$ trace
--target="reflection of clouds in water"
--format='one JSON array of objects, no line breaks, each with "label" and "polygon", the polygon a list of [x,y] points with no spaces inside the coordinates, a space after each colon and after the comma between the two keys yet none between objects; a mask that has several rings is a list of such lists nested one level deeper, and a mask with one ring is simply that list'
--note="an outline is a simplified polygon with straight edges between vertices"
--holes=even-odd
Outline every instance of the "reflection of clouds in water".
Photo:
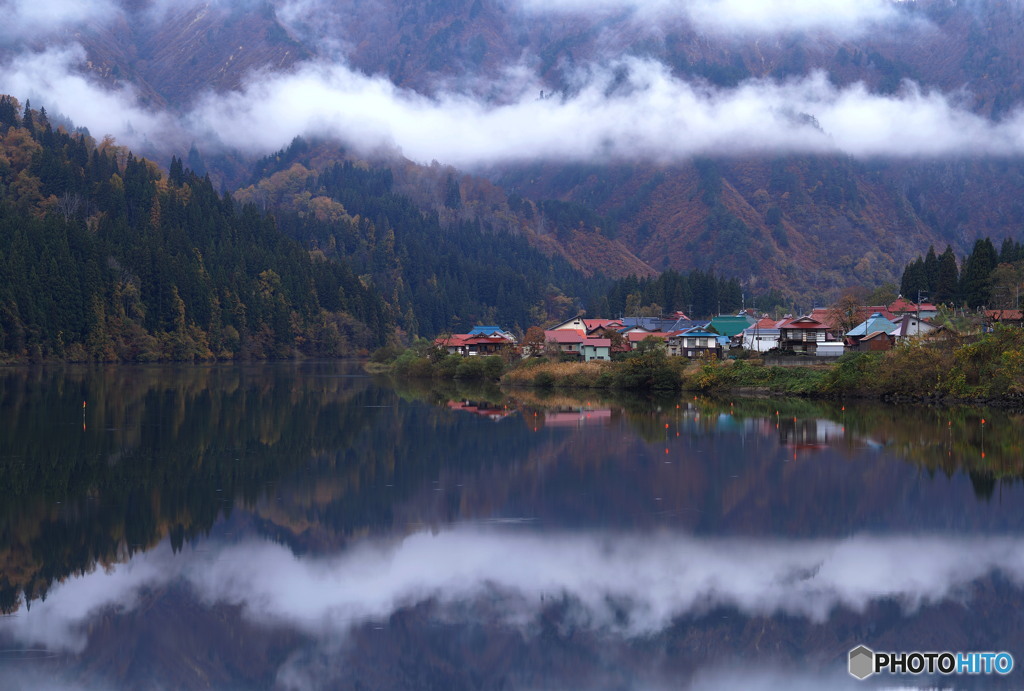
[{"label": "reflection of clouds in water", "polygon": [[750,691],[820,691],[825,688],[834,691],[841,691],[867,688],[863,683],[854,679],[844,670],[840,670],[830,675],[808,673],[804,674],[770,670],[721,670],[700,671],[688,687],[692,691],[718,691],[724,689]]},{"label": "reflection of clouds in water", "polygon": [[78,652],[84,649],[88,619],[104,609],[132,610],[143,590],[183,578],[204,603],[238,605],[254,623],[284,626],[318,636],[347,632],[355,624],[384,619],[404,606],[431,600],[443,605],[467,601],[486,595],[511,624],[527,622],[541,610],[543,597],[573,599],[581,613],[580,625],[618,635],[639,636],[659,632],[679,616],[698,614],[718,605],[734,607],[748,615],[786,614],[823,622],[836,606],[862,611],[870,602],[891,597],[908,608],[961,596],[966,585],[997,569],[1018,582],[1024,580],[1024,551],[1020,540],[1006,538],[860,537],[844,540],[796,541],[709,540],[669,535],[547,535],[493,530],[459,529],[434,534],[418,533],[398,542],[369,542],[340,556],[301,559],[279,544],[255,541],[174,555],[165,546],[105,573],[92,573],[55,587],[46,601],[0,622],[0,634],[25,644]]},{"label": "reflection of clouds in water", "polygon": [[85,624],[100,610],[129,611],[136,608],[142,589],[157,587],[172,580],[176,575],[176,564],[163,556],[162,549],[157,552],[138,556],[126,564],[116,566],[107,572],[98,570],[84,576],[72,578],[50,590],[45,600],[32,602],[31,609],[23,608],[13,616],[0,618],[0,641],[5,634],[10,635],[25,646],[44,646],[51,650],[81,652],[88,642]]},{"label": "reflection of clouds in water", "polygon": [[83,682],[70,679],[48,676],[33,670],[17,667],[0,665],[0,677],[4,691],[111,691],[115,687],[99,682]]}]

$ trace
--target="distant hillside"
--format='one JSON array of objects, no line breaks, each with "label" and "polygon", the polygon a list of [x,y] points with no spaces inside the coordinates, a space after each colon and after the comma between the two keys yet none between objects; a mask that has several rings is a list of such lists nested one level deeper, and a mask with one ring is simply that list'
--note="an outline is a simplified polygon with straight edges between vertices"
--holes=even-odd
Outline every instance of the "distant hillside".
[{"label": "distant hillside", "polygon": [[647,275],[653,272],[616,240],[607,237],[600,216],[578,205],[511,198],[491,183],[439,165],[418,166],[399,159],[371,163],[348,154],[332,145],[297,139],[287,149],[256,163],[253,183],[234,192],[235,199],[274,214],[281,228],[322,256],[341,259],[355,268],[363,282],[381,293],[406,336],[435,334],[466,329],[477,323],[497,323],[523,332],[531,325],[562,319],[585,308],[589,297],[601,294],[607,284],[603,276]]}]

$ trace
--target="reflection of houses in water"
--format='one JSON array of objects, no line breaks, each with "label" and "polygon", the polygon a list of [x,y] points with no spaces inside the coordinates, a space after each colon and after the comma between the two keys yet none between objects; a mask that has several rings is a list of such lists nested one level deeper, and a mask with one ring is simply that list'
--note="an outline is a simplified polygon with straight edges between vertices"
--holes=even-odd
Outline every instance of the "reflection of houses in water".
[{"label": "reflection of houses in water", "polygon": [[778,430],[780,443],[784,446],[798,450],[813,450],[825,448],[846,439],[845,425],[829,420],[811,418],[807,419],[783,418],[779,421]]},{"label": "reflection of houses in water", "polygon": [[572,427],[595,426],[606,426],[611,423],[612,415],[612,409],[596,409],[578,408],[580,409],[548,411],[539,418],[545,427]]},{"label": "reflection of houses in water", "polygon": [[463,401],[449,401],[447,405],[449,409],[475,414],[486,418],[496,422],[500,421],[518,412],[505,406],[500,406],[484,402],[476,402],[468,400]]}]

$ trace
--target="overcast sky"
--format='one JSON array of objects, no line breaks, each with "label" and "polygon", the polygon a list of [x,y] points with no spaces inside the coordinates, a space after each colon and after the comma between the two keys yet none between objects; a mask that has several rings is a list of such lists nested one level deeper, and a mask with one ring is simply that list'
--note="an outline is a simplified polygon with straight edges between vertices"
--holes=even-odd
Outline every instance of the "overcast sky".
[{"label": "overcast sky", "polygon": [[[83,76],[79,68],[87,56],[74,41],[57,41],[49,50],[16,45],[15,55],[0,71],[0,89],[65,114],[97,136],[109,133],[130,145],[168,140],[181,147],[195,140],[209,149],[215,141],[257,155],[284,147],[296,134],[334,136],[355,147],[392,147],[417,162],[437,161],[464,167],[541,159],[577,161],[619,159],[670,162],[706,154],[842,153],[858,157],[887,156],[1007,155],[1024,153],[1024,117],[1018,111],[995,123],[967,109],[968,94],[929,92],[910,82],[894,95],[878,95],[860,84],[836,89],[822,73],[808,73],[787,81],[751,80],[727,90],[681,79],[660,63],[627,55],[602,56],[598,62],[577,64],[568,77],[575,82],[572,94],[538,98],[545,86],[526,59],[509,66],[488,88],[502,98],[486,100],[472,92],[441,87],[430,97],[351,69],[342,57],[318,58],[286,72],[250,74],[239,92],[201,95],[187,113],[170,115],[141,108],[130,86],[114,92]],[[809,30],[846,36],[897,25],[906,32],[935,30],[907,20],[894,4],[881,0],[698,0],[687,3],[663,0],[503,0],[515,4],[535,21],[595,5],[652,24],[683,18],[714,34],[793,36]],[[85,21],[107,22],[118,14],[108,1],[76,2],[66,0],[47,7],[53,34]],[[4,40],[44,26],[40,4],[17,0]],[[298,24],[327,10],[315,0],[281,0],[280,16]],[[336,27],[344,23],[343,7],[334,16],[321,24]]]}]

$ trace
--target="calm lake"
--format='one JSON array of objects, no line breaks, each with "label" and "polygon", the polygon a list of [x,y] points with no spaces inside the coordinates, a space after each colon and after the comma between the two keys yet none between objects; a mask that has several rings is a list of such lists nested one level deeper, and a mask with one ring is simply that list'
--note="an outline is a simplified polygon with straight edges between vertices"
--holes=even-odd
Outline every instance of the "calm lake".
[{"label": "calm lake", "polygon": [[[1024,688],[1024,415],[981,409],[933,409],[783,400],[581,396],[387,382],[344,362],[224,366],[1,369],[0,380],[0,687],[6,689],[619,689]],[[859,682],[847,673],[847,651],[862,644],[876,651],[1007,651],[1018,664],[1008,676],[875,675]]]}]

